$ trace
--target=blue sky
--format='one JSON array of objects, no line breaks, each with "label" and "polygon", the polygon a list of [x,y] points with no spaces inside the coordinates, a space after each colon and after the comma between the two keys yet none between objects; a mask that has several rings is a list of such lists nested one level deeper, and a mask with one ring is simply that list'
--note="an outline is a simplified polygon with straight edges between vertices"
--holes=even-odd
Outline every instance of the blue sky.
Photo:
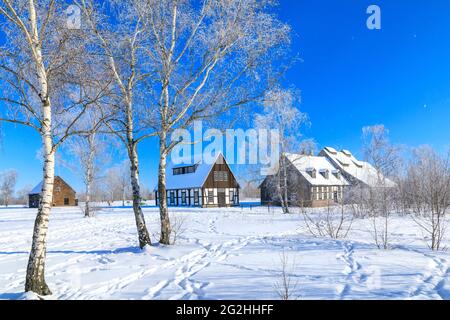
[{"label": "blue sky", "polygon": [[[384,123],[390,130],[392,142],[411,146],[430,144],[442,153],[450,146],[450,1],[444,0],[427,1],[421,0],[410,1],[402,0],[372,1],[280,0],[280,6],[276,10],[281,19],[290,23],[294,32],[293,52],[298,52],[303,61],[296,64],[288,73],[284,85],[293,85],[302,91],[302,110],[309,114],[312,126],[305,130],[305,136],[315,138],[320,147],[330,145],[339,148],[348,148],[358,155],[362,126]],[[40,147],[39,135],[30,129],[3,124],[0,154],[0,171],[14,167],[19,173],[18,189],[28,184],[37,184],[41,177],[41,165],[35,154]],[[148,186],[155,186],[158,156],[156,152],[156,140],[144,142],[140,147],[142,182]],[[372,3],[381,7],[382,30],[368,30],[366,26],[366,9]],[[59,166],[56,171],[78,189],[82,185],[78,176]]]}]

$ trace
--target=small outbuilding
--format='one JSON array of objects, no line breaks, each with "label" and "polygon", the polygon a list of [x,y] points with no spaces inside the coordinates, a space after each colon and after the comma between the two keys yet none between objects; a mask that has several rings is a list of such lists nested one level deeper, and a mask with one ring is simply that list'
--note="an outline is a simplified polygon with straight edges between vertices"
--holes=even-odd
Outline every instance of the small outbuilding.
[{"label": "small outbuilding", "polygon": [[[74,189],[59,176],[55,176],[54,180],[53,199],[53,206],[57,207],[70,206],[78,206],[78,201],[76,197],[76,193]],[[29,194],[29,208],[38,208],[40,204],[43,181],[41,181]]]}]

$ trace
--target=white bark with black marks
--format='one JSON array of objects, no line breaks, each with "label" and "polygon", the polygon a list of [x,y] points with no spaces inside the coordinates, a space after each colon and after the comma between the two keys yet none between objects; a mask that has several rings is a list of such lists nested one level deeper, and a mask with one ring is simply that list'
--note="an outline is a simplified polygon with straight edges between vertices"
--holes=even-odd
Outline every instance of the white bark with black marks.
[{"label": "white bark with black marks", "polygon": [[45,280],[45,265],[47,237],[49,218],[52,206],[55,162],[55,154],[53,149],[52,128],[52,116],[51,103],[48,90],[47,76],[38,37],[38,29],[35,4],[33,0],[29,0],[29,18],[32,42],[31,44],[36,66],[36,70],[42,105],[41,109],[42,119],[42,126],[41,131],[44,157],[43,180],[41,195],[41,200],[35,222],[33,234],[31,250],[28,262],[25,286],[25,291],[31,291],[41,295],[49,295],[51,292]]},{"label": "white bark with black marks", "polygon": [[166,138],[163,133],[160,137],[160,158],[158,174],[158,187],[159,203],[160,219],[161,227],[160,240],[159,242],[163,244],[170,245],[171,226],[167,201],[166,193],[166,167],[167,163],[166,144]]},{"label": "white bark with black marks", "polygon": [[148,230],[146,226],[145,219],[142,209],[141,204],[142,200],[139,179],[139,169],[138,154],[136,149],[136,145],[133,145],[131,149],[129,154],[131,166],[131,181],[133,200],[133,207],[135,218],[136,225],[138,233],[139,245],[141,249],[147,245],[151,245],[151,241],[150,236]]}]

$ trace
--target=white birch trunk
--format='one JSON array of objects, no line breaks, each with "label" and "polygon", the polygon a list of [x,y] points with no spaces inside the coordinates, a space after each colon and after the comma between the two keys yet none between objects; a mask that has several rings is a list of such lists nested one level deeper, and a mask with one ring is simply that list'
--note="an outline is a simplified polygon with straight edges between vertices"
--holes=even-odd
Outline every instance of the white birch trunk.
[{"label": "white birch trunk", "polygon": [[88,143],[89,153],[86,166],[86,185],[85,194],[86,198],[85,203],[85,217],[92,217],[93,215],[90,204],[91,200],[92,185],[94,177],[94,160],[96,148],[95,143],[95,133],[88,135]]},{"label": "white birch trunk", "polygon": [[146,245],[151,245],[151,240],[146,225],[144,215],[141,206],[142,197],[141,199],[139,176],[139,167],[138,156],[135,143],[131,146],[130,155],[129,153],[131,168],[131,180],[133,199],[133,207],[135,218],[136,225],[138,233],[139,245],[142,250]]},{"label": "white birch trunk", "polygon": [[137,149],[137,144],[134,138],[133,129],[134,131],[134,124],[132,110],[133,112],[131,101],[131,92],[129,92],[129,101],[126,101],[127,109],[126,107],[127,115],[127,145],[130,164],[130,174],[133,199],[133,208],[138,235],[139,245],[142,250],[147,245],[151,245],[150,235],[146,226],[145,219],[141,206],[142,197],[141,199],[139,176],[139,165]]},{"label": "white birch trunk", "polygon": [[170,239],[171,229],[166,193],[166,166],[167,162],[166,147],[166,136],[164,132],[160,136],[160,159],[158,175],[158,188],[159,200],[160,216],[161,228],[160,243],[163,244],[170,245]]},{"label": "white birch trunk", "polygon": [[51,103],[49,95],[47,78],[45,66],[43,62],[42,53],[38,38],[37,23],[35,5],[33,0],[29,0],[29,18],[32,35],[33,47],[31,48],[34,56],[42,104],[41,108],[42,116],[42,126],[41,133],[43,144],[44,158],[43,179],[42,194],[37,216],[35,222],[31,250],[27,267],[27,271],[25,285],[25,292],[31,291],[41,295],[50,295],[51,291],[45,281],[45,266],[46,250],[49,216],[51,212],[53,198],[53,194],[55,155],[53,147],[52,130],[52,116]]}]

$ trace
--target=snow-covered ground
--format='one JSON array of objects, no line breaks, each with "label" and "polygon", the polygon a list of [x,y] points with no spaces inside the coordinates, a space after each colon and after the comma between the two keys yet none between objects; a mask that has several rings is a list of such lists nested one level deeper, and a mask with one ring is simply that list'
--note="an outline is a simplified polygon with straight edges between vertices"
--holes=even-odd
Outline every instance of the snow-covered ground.
[{"label": "snow-covered ground", "polygon": [[[395,217],[392,222],[392,250],[379,250],[373,243],[370,231],[370,220],[356,220],[347,239],[340,241],[310,236],[305,230],[301,216],[297,214],[283,215],[276,209],[247,207],[228,209],[171,209],[176,222],[185,221],[176,246],[154,246],[142,251],[136,248],[136,234],[133,215],[130,208],[103,209],[95,218],[85,219],[78,208],[68,209],[54,209],[51,216],[46,275],[47,281],[54,294],[52,299],[278,299],[274,284],[280,281],[281,258],[283,250],[288,260],[288,274],[296,285],[294,296],[303,299],[450,299],[450,254],[446,252],[430,252],[423,241],[422,233],[408,217]],[[24,277],[36,209],[0,208],[0,299],[14,299],[23,298]],[[157,208],[145,208],[147,222],[156,242],[159,220]]]}]

